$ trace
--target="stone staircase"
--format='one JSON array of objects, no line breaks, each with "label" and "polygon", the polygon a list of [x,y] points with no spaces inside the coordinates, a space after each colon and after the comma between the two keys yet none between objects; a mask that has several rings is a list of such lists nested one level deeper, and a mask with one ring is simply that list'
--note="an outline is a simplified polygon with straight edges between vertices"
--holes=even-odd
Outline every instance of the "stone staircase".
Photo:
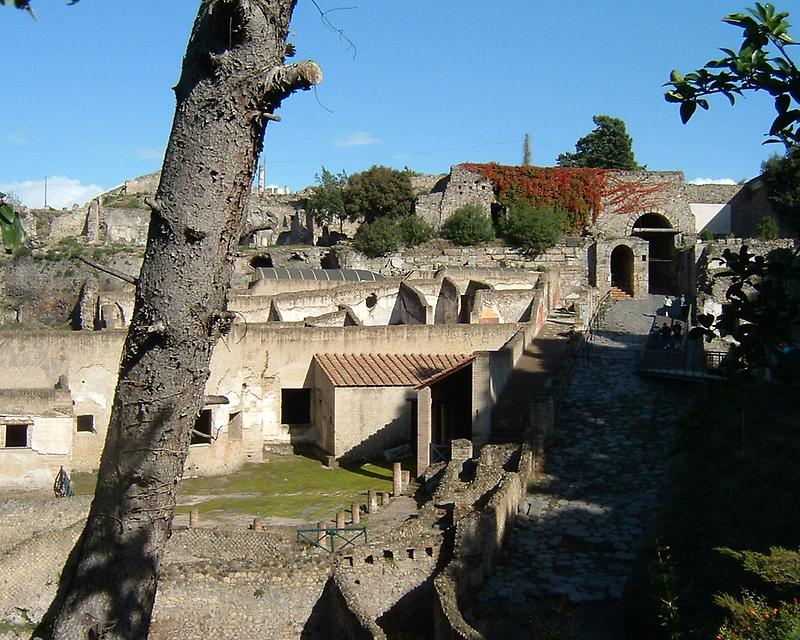
[{"label": "stone staircase", "polygon": [[628,300],[633,298],[632,294],[616,286],[612,286],[610,291],[611,295],[611,299],[615,301],[624,300]]}]

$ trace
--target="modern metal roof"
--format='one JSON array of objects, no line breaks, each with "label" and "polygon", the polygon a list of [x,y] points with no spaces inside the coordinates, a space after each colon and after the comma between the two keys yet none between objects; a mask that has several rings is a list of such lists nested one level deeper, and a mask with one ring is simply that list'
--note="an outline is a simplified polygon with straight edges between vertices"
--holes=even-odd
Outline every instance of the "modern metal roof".
[{"label": "modern metal roof", "polygon": [[328,269],[272,267],[258,267],[252,281],[265,280],[308,280],[354,282],[371,282],[384,280],[383,276],[366,270]]}]

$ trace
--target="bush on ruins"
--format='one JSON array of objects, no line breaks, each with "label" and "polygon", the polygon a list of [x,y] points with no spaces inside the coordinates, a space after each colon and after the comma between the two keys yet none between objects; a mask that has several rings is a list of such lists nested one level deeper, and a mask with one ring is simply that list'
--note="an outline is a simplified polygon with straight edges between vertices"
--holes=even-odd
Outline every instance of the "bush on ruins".
[{"label": "bush on ruins", "polygon": [[398,222],[402,243],[408,247],[414,247],[424,243],[434,238],[436,234],[433,226],[423,219],[416,215],[402,217]]},{"label": "bush on ruins", "polygon": [[467,204],[457,209],[452,216],[445,221],[442,228],[443,236],[462,246],[472,246],[484,243],[490,242],[495,238],[495,234],[491,219],[487,216],[478,204]]},{"label": "bush on ruins", "polygon": [[378,257],[398,250],[401,243],[401,233],[396,219],[391,217],[381,217],[370,223],[364,223],[358,229],[353,239],[354,246],[369,257]]},{"label": "bush on ruins", "polygon": [[567,218],[565,213],[557,209],[545,207],[538,207],[526,202],[520,202],[513,206],[506,217],[501,220],[501,229],[505,237],[512,243],[519,246],[529,253],[540,253],[556,245],[564,235]]}]

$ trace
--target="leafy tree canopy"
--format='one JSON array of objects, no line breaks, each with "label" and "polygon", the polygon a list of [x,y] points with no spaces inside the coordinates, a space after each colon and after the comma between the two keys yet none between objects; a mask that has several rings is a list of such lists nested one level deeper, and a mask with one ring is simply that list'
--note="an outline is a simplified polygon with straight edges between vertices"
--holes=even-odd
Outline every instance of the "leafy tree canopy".
[{"label": "leafy tree canopy", "polygon": [[724,95],[732,104],[747,92],[765,92],[773,96],[776,113],[768,134],[768,142],[781,142],[788,148],[797,147],[800,143],[800,71],[789,54],[789,47],[797,44],[789,34],[788,12],[778,12],[772,4],[757,3],[746,12],[727,15],[723,21],[741,29],[743,41],[737,52],[729,48],[721,48],[724,57],[707,62],[704,67],[684,75],[677,71],[672,71],[665,97],[667,101],[680,104],[680,117],[685,124],[692,117],[698,106],[705,110],[709,109],[708,95]]},{"label": "leafy tree canopy", "polygon": [[636,163],[632,149],[632,139],[628,134],[623,120],[606,115],[597,115],[592,118],[596,128],[585,136],[579,139],[575,145],[576,151],[572,153],[562,153],[557,160],[558,165],[565,167],[578,167],[601,168],[628,170],[636,170],[642,168]]},{"label": "leafy tree canopy", "polygon": [[312,195],[306,202],[306,207],[312,214],[316,223],[327,227],[337,221],[340,225],[347,217],[344,199],[344,189],[347,183],[347,176],[343,171],[335,175],[323,166],[320,174],[315,175],[317,184]]},{"label": "leafy tree canopy", "polygon": [[408,172],[381,166],[373,166],[369,170],[351,175],[347,182],[344,194],[347,214],[352,221],[364,219],[369,224],[378,218],[388,216],[397,217],[411,214],[415,197]]},{"label": "leafy tree canopy", "polygon": [[800,149],[791,149],[784,155],[774,155],[762,164],[762,176],[767,192],[768,198],[775,212],[782,219],[792,224],[796,232],[800,235]]},{"label": "leafy tree canopy", "polygon": [[[680,104],[680,117],[685,124],[699,107],[709,109],[705,96],[722,94],[734,105],[737,97],[749,92],[765,91],[774,96],[777,115],[770,128],[768,141],[782,142],[787,150],[786,160],[768,160],[765,166],[768,182],[773,181],[773,192],[784,191],[778,177],[785,171],[792,174],[800,139],[800,110],[793,108],[800,104],[800,72],[788,54],[788,46],[795,44],[789,33],[788,12],[778,12],[772,4],[757,3],[746,12],[728,15],[723,21],[743,30],[743,42],[738,52],[723,47],[724,58],[708,62],[703,68],[685,75],[673,70],[666,95],[666,101]],[[722,257],[728,270],[719,275],[732,278],[726,293],[727,302],[720,316],[698,315],[699,326],[692,330],[693,336],[704,336],[709,340],[716,336],[731,336],[735,342],[728,361],[730,373],[748,375],[761,370],[796,384],[800,373],[796,358],[787,357],[800,339],[800,249],[772,251],[767,257],[755,255],[744,245],[738,254],[726,249]],[[786,200],[792,202],[791,187],[786,194]],[[794,368],[791,376],[784,373],[787,368]]]}]

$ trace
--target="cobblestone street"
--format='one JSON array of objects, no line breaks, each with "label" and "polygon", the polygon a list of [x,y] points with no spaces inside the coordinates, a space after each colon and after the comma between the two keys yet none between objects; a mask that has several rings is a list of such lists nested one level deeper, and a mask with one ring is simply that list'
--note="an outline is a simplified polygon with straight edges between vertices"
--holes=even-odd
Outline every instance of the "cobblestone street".
[{"label": "cobblestone street", "polygon": [[[471,616],[487,637],[529,637],[518,633],[527,627],[532,631],[543,621],[532,620],[526,604],[551,597],[564,603],[572,627],[567,637],[598,638],[622,638],[619,604],[632,561],[656,510],[665,479],[666,459],[673,437],[673,426],[686,407],[691,387],[667,386],[662,382],[642,380],[635,372],[634,350],[643,346],[661,297],[652,296],[646,301],[618,301],[608,311],[605,321],[578,365],[557,419],[546,474],[528,494],[528,516],[517,519],[500,566],[478,597]],[[602,617],[600,625],[588,619]],[[492,619],[490,624],[477,622]],[[497,615],[504,609],[508,615]]]}]

